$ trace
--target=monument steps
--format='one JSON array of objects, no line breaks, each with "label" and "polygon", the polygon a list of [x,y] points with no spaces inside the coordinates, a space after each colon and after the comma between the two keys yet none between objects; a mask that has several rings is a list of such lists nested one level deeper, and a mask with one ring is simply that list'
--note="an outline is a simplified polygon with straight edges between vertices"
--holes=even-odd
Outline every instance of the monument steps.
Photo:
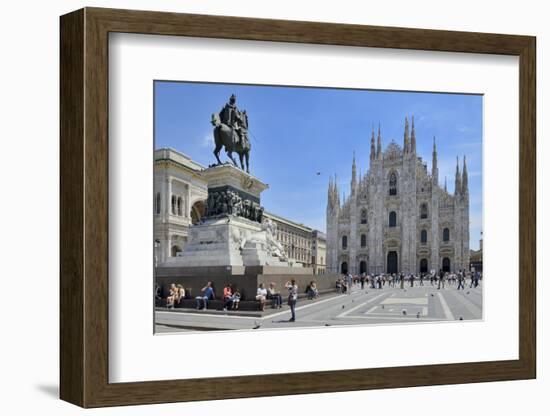
[{"label": "monument steps", "polygon": [[[208,301],[208,307],[206,311],[215,311],[233,314],[237,314],[241,311],[260,311],[260,302],[256,300],[243,300],[239,302],[239,308],[236,310],[223,311],[224,303],[222,300],[217,299]],[[195,311],[199,312],[196,308],[196,300],[192,297],[183,299],[178,303],[174,305],[174,308],[167,308],[164,300],[156,302],[156,310],[169,311],[178,311],[186,310],[186,312],[191,311]],[[332,293],[336,293],[338,291],[334,288],[319,290],[320,295]],[[272,310],[272,300],[268,299],[265,306],[265,311]],[[298,300],[303,300],[307,298],[307,293],[298,293]],[[283,308],[288,308],[286,301],[286,296],[283,296]],[[204,312],[202,309],[200,312]]]}]

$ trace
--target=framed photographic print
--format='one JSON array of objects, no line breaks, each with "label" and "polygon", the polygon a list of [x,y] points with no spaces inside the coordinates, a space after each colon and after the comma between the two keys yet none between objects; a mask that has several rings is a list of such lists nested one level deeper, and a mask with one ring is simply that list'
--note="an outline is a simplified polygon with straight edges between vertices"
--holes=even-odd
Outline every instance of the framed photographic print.
[{"label": "framed photographic print", "polygon": [[535,164],[535,37],[88,8],[61,16],[61,398],[84,407],[154,403],[522,379],[536,377]]}]

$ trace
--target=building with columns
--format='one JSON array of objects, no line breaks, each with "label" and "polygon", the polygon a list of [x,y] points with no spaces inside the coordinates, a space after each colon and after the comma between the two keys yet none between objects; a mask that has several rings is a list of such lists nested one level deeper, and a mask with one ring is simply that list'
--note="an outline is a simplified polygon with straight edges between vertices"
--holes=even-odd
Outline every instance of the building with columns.
[{"label": "building with columns", "polygon": [[439,183],[438,158],[435,138],[433,139],[432,166],[431,173],[416,150],[416,135],[413,117],[412,125],[405,119],[404,134],[402,147],[393,140],[383,151],[380,125],[376,142],[374,128],[371,135],[369,168],[365,176],[358,175],[354,154],[351,170],[352,174],[349,195],[342,200],[336,178],[331,178],[328,185],[327,216],[327,270],[331,272],[352,273],[426,273],[432,271],[456,271],[469,268],[470,257],[469,242],[469,191],[466,158],[462,160],[462,171],[457,157],[454,193],[447,192],[446,180],[442,188]]},{"label": "building with columns", "polygon": [[313,229],[302,224],[300,224],[277,215],[270,212],[264,212],[264,217],[273,221],[277,227],[277,233],[276,238],[282,245],[291,263],[296,263],[300,264],[304,267],[312,267],[312,257]]},{"label": "building with columns", "polygon": [[154,156],[154,232],[156,265],[165,262],[167,258],[176,256],[183,250],[188,238],[188,233],[190,225],[197,223],[204,214],[204,205],[207,198],[207,184],[201,173],[204,167],[190,159],[187,155],[168,148],[163,148],[155,151]]}]

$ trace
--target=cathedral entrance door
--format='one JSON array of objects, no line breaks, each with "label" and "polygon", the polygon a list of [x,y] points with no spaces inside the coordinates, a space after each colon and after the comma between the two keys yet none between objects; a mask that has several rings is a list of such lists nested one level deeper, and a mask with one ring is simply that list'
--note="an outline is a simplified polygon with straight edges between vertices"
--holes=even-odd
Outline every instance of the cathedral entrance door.
[{"label": "cathedral entrance door", "polygon": [[428,271],[428,264],[427,259],[421,259],[420,264],[420,273],[427,273]]},{"label": "cathedral entrance door", "polygon": [[359,266],[359,270],[360,274],[368,272],[367,271],[367,263],[365,261],[361,261]]},{"label": "cathedral entrance door", "polygon": [[342,274],[346,274],[347,276],[348,270],[348,266],[347,262],[342,262],[341,267],[341,272]]},{"label": "cathedral entrance door", "polygon": [[442,263],[442,271],[445,272],[450,272],[450,259],[448,257],[444,257]]},{"label": "cathedral entrance door", "polygon": [[398,271],[398,255],[396,251],[389,251],[387,255],[387,273],[391,274],[393,273],[397,273]]}]

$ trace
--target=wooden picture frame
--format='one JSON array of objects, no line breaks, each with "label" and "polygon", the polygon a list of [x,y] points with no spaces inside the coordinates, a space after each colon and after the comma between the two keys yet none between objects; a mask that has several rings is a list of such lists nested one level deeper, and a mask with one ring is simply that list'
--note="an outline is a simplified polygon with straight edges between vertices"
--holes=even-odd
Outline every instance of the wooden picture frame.
[{"label": "wooden picture frame", "polygon": [[[61,166],[60,257],[60,395],[62,399],[83,407],[93,407],[297,394],[525,379],[536,378],[536,89],[536,38],[523,36],[337,24],[91,8],[85,8],[60,17],[60,62],[61,70],[60,113]],[[515,360],[298,373],[123,383],[109,383],[108,374],[108,83],[108,36],[110,32],[286,42],[507,55],[518,56],[520,69],[519,94],[520,145],[519,268],[518,272],[519,286],[519,359]]]}]

